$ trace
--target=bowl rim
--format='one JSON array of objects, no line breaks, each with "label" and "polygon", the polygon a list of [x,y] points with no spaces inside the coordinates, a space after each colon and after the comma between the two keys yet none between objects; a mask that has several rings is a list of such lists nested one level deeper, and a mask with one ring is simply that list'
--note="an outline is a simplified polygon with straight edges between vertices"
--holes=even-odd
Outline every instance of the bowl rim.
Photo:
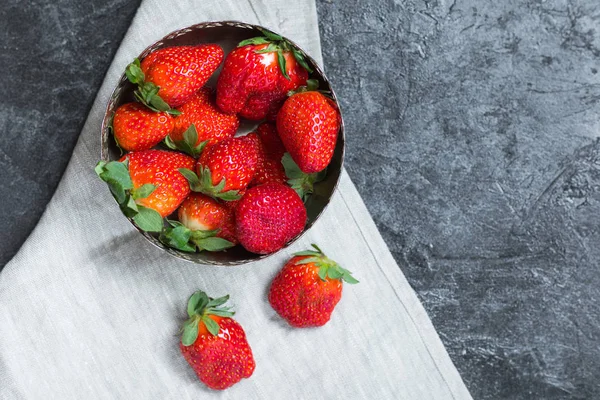
[{"label": "bowl rim", "polygon": [[[284,247],[272,253],[266,254],[256,254],[256,258],[250,260],[234,261],[227,263],[214,263],[190,259],[183,256],[184,252],[178,251],[167,246],[159,244],[155,237],[136,226],[132,219],[123,215],[130,223],[150,244],[180,260],[195,264],[219,267],[238,267],[266,259],[279,253],[289,247],[305,235],[321,217],[327,209],[338,189],[341,177],[344,170],[345,152],[345,127],[342,110],[336,94],[329,79],[320,64],[315,61],[303,48],[293,41],[281,34],[263,26],[234,20],[223,20],[221,21],[207,21],[174,30],[146,47],[137,57],[141,60],[155,50],[165,47],[164,42],[195,30],[226,26],[234,28],[264,30],[279,35],[299,49],[314,69],[314,73],[320,76],[329,86],[329,95],[335,103],[338,109],[340,117],[340,124],[336,147],[341,143],[340,170],[329,197],[323,208],[319,211],[312,222],[306,224],[303,231],[286,243]],[[114,113],[113,106],[116,99],[121,95],[122,87],[128,81],[124,70],[110,95],[104,110],[104,114],[100,130],[100,155],[102,161],[111,161],[106,141],[108,140],[110,124]]]}]

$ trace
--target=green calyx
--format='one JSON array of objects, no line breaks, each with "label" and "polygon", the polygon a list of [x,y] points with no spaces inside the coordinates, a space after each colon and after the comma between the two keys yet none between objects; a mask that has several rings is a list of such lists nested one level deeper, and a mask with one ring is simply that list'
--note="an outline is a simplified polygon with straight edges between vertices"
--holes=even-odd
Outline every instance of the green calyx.
[{"label": "green calyx", "polygon": [[226,201],[232,201],[240,199],[241,196],[237,190],[231,190],[223,192],[223,190],[226,184],[226,180],[224,177],[217,185],[213,185],[212,180],[212,175],[210,169],[200,166],[199,169],[199,176],[194,172],[188,169],[182,168],[178,170],[188,181],[192,191],[202,193],[216,199],[220,199]]},{"label": "green calyx", "polygon": [[353,277],[351,272],[343,268],[336,262],[327,257],[316,244],[312,244],[312,247],[316,250],[310,250],[294,253],[295,256],[303,256],[306,257],[296,262],[296,265],[299,265],[313,263],[319,267],[318,274],[321,280],[325,281],[328,279],[333,279],[342,280],[347,283],[354,284],[360,282]]},{"label": "green calyx", "polygon": [[178,150],[186,153],[193,157],[197,158],[201,154],[208,142],[209,141],[203,141],[198,144],[196,144],[198,140],[198,135],[197,130],[194,124],[191,124],[187,130],[183,134],[183,140],[173,141],[169,135],[167,135],[164,141],[165,145],[169,148],[174,150]]},{"label": "green calyx", "polygon": [[189,299],[187,305],[187,310],[188,318],[184,324],[182,330],[182,345],[187,346],[193,345],[198,337],[199,331],[199,324],[203,323],[211,334],[215,336],[218,335],[220,328],[217,322],[208,316],[213,315],[223,317],[231,317],[235,313],[231,311],[231,307],[223,306],[229,299],[229,295],[214,299],[207,296],[205,292],[198,290]]},{"label": "green calyx", "polygon": [[163,229],[159,237],[160,241],[169,247],[186,252],[207,251],[215,252],[224,250],[233,247],[233,243],[225,239],[216,236],[219,231],[218,229],[205,231],[199,230],[191,230],[178,221],[167,220],[169,225]]},{"label": "green calyx", "polygon": [[150,82],[145,82],[145,75],[141,69],[139,59],[136,58],[133,62],[126,67],[125,73],[129,81],[138,86],[134,94],[137,100],[139,101],[155,112],[166,112],[172,115],[180,115],[179,111],[170,107],[158,94],[160,89],[161,88]]},{"label": "green calyx", "polygon": [[257,54],[276,52],[277,56],[279,67],[282,74],[286,79],[291,80],[287,72],[287,67],[284,52],[291,52],[296,60],[308,73],[312,73],[313,71],[306,60],[304,53],[290,42],[281,36],[269,31],[261,29],[262,36],[252,38],[241,41],[238,45],[238,47],[249,45],[258,45],[267,44],[266,48],[259,50],[255,50]]},{"label": "green calyx", "polygon": [[284,167],[286,175],[288,179],[287,183],[296,191],[303,201],[307,200],[309,195],[313,193],[314,189],[314,184],[323,180],[326,176],[327,170],[325,169],[317,173],[308,174],[303,172],[294,161],[289,153],[285,153],[281,161]]},{"label": "green calyx", "polygon": [[146,198],[156,189],[156,185],[146,184],[134,189],[128,168],[127,159],[123,162],[115,161],[108,162],[104,161],[99,161],[95,168],[96,174],[104,181],[108,184],[110,190],[124,215],[132,219],[137,226],[142,230],[148,232],[160,232],[163,228],[163,219],[157,211],[137,204],[135,200]]}]

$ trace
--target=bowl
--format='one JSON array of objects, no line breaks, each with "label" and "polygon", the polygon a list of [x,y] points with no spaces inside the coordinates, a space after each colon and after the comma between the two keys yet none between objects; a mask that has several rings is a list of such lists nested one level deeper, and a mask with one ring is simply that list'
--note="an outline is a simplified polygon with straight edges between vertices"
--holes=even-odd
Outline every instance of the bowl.
[{"label": "bowl", "polygon": [[[174,31],[148,47],[138,56],[140,60],[155,50],[165,47],[209,43],[219,44],[227,54],[243,40],[262,35],[261,29],[271,31],[264,27],[236,21],[219,21],[202,23]],[[332,160],[328,167],[326,179],[314,185],[314,192],[306,202],[307,222],[303,232],[287,243],[284,248],[289,246],[309,230],[323,213],[337,187],[342,169],[344,154],[344,125],[342,120]],[[260,255],[249,252],[239,245],[222,252],[210,252],[188,253],[167,247],[158,240],[158,235],[142,231],[130,220],[133,226],[153,245],[180,259],[200,264],[223,266],[236,266],[267,258],[275,253]],[[119,160],[121,154],[110,132],[110,122],[115,110],[121,105],[134,100],[134,85],[129,82],[124,72],[108,103],[101,128],[101,159],[105,161]],[[319,88],[330,92],[333,99],[339,107],[335,93],[323,71],[315,61],[296,44],[290,41],[303,52],[308,63],[314,71],[309,77],[319,80]],[[241,119],[238,136],[252,131],[259,123]],[[205,85],[214,88],[222,65]]]}]

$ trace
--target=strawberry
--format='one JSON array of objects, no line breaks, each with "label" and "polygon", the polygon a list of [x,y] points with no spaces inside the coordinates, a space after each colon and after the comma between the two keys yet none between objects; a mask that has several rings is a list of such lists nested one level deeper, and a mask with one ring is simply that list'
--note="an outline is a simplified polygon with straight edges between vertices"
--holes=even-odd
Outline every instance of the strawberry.
[{"label": "strawberry", "polygon": [[[212,98],[210,89],[203,88],[193,95],[191,99],[177,109],[181,114],[174,119],[174,127],[166,141],[168,146],[172,148],[177,148],[194,156],[199,154],[202,150],[205,144],[213,144],[217,142],[234,136],[239,125],[239,118],[235,115],[230,115],[222,113],[216,106]],[[188,137],[189,133],[184,135],[192,126],[195,131],[195,137]]]},{"label": "strawberry", "polygon": [[127,103],[117,108],[114,114],[112,125],[115,140],[122,149],[128,151],[138,151],[150,149],[162,141],[173,128],[174,124],[173,119],[167,112],[155,112],[138,103]]},{"label": "strawberry", "polygon": [[245,333],[241,325],[230,317],[234,314],[229,307],[222,307],[229,300],[229,295],[215,299],[208,297],[204,291],[197,291],[190,298],[187,305],[188,320],[184,323],[180,345],[180,351],[200,380],[210,388],[216,390],[223,390],[252,375],[255,367],[252,351],[247,341]]},{"label": "strawberry", "polygon": [[265,36],[244,40],[226,57],[223,69],[218,79],[217,86],[217,104],[221,110],[229,114],[238,113],[243,117],[252,120],[264,119],[268,114],[274,114],[285,98],[288,91],[293,90],[305,84],[308,78],[308,72],[312,72],[301,52],[288,41],[278,35],[267,31],[262,31]]},{"label": "strawberry", "polygon": [[181,153],[159,150],[146,150],[142,151],[129,153],[119,161],[106,162],[102,161],[98,163],[95,169],[100,178],[107,182],[112,193],[125,215],[133,219],[137,226],[144,231],[159,232],[163,229],[163,218],[177,209],[190,192],[190,188],[188,182],[178,170],[193,167],[195,160]]},{"label": "strawberry", "polygon": [[210,146],[203,151],[197,163],[197,169],[198,175],[191,171],[181,170],[190,183],[192,191],[206,194],[212,197],[222,199],[227,201],[239,199],[245,189],[253,179],[256,169],[258,153],[255,143],[246,137],[227,139]]},{"label": "strawberry", "polygon": [[249,188],[237,205],[235,212],[236,216],[236,236],[244,248],[251,252],[261,254],[269,254],[283,248],[285,244],[302,232],[306,223],[307,213],[303,202],[296,192],[284,184],[272,182]]},{"label": "strawberry", "polygon": [[213,231],[218,230],[216,236],[227,240],[233,243],[237,243],[235,232],[234,213],[224,205],[209,197],[199,193],[191,193],[188,197],[182,204],[178,211],[178,218],[180,222],[188,228],[194,231]]},{"label": "strawberry", "polygon": [[272,282],[269,292],[268,298],[273,309],[293,327],[310,327],[321,326],[328,322],[335,307],[342,297],[342,281],[352,284],[358,283],[351,273],[324,255],[317,245],[313,244],[315,251],[311,250],[296,253],[294,257],[288,261]]},{"label": "strawberry", "polygon": [[276,127],[274,123],[262,123],[257,127],[256,132],[264,148],[264,151],[267,157],[280,161],[286,151],[284,146],[277,132]]},{"label": "strawberry", "polygon": [[264,183],[273,182],[277,182],[285,184],[287,180],[286,174],[281,161],[274,158],[271,158],[269,153],[267,153],[266,146],[256,132],[253,132],[245,136],[254,143],[257,149],[257,155],[258,153],[256,172],[250,186],[256,186]]},{"label": "strawberry", "polygon": [[126,157],[129,163],[129,171],[134,189],[138,188],[146,184],[150,184],[155,186],[155,190],[147,197],[136,200],[137,203],[155,210],[163,217],[167,216],[177,209],[190,192],[188,181],[177,170],[181,168],[189,168],[194,165],[195,161],[194,159],[183,154],[174,152],[159,150],[145,150],[147,151],[129,153]]},{"label": "strawberry", "polygon": [[205,44],[196,46],[178,46],[159,49],[149,55],[140,63],[137,59],[127,67],[126,74],[129,80],[138,86],[135,97],[151,108],[160,111],[166,111],[175,114],[178,113],[170,108],[180,106],[188,102],[199,89],[206,83],[222,62],[224,55],[223,49],[219,45],[213,44]]},{"label": "strawberry", "polygon": [[331,161],[335,147],[338,133],[341,123],[341,118],[335,103],[329,98],[317,91],[307,91],[294,94],[286,100],[277,116],[277,130],[285,147],[301,170],[306,173],[315,173],[324,170]]}]

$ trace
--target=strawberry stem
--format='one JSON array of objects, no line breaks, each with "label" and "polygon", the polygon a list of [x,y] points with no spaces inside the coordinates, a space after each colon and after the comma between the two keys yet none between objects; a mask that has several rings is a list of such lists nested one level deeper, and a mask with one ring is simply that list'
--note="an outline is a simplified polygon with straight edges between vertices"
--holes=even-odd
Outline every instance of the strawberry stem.
[{"label": "strawberry stem", "polygon": [[309,73],[313,73],[313,69],[309,65],[306,59],[306,55],[301,50],[286,39],[279,35],[264,29],[259,29],[264,36],[255,37],[241,41],[237,47],[241,47],[249,45],[258,45],[269,44],[266,48],[254,51],[258,54],[276,52],[279,66],[282,74],[285,78],[289,80],[291,79],[287,71],[287,65],[284,54],[285,53],[291,52],[298,63],[303,68]]},{"label": "strawberry stem", "polygon": [[187,305],[187,313],[189,317],[183,325],[182,334],[182,345],[189,346],[195,343],[199,333],[199,324],[203,323],[211,334],[215,336],[218,335],[220,328],[216,321],[209,317],[209,315],[214,315],[222,317],[232,317],[234,314],[230,307],[223,306],[229,299],[229,295],[224,296],[216,299],[208,297],[204,291],[198,290],[189,299]]},{"label": "strawberry stem", "polygon": [[309,264],[314,264],[319,267],[318,274],[322,281],[326,281],[327,279],[336,280],[342,280],[347,283],[352,284],[360,282],[354,278],[349,270],[343,268],[336,262],[326,256],[323,252],[316,244],[312,244],[312,247],[316,250],[308,250],[294,253],[295,256],[300,256],[305,257],[295,263],[296,265]]},{"label": "strawberry stem", "polygon": [[150,82],[145,82],[145,75],[141,68],[139,59],[136,59],[126,67],[125,73],[129,81],[138,86],[134,93],[136,99],[150,109],[156,112],[166,112],[172,115],[180,115],[181,113],[177,110],[170,107],[158,94],[160,87]]}]

